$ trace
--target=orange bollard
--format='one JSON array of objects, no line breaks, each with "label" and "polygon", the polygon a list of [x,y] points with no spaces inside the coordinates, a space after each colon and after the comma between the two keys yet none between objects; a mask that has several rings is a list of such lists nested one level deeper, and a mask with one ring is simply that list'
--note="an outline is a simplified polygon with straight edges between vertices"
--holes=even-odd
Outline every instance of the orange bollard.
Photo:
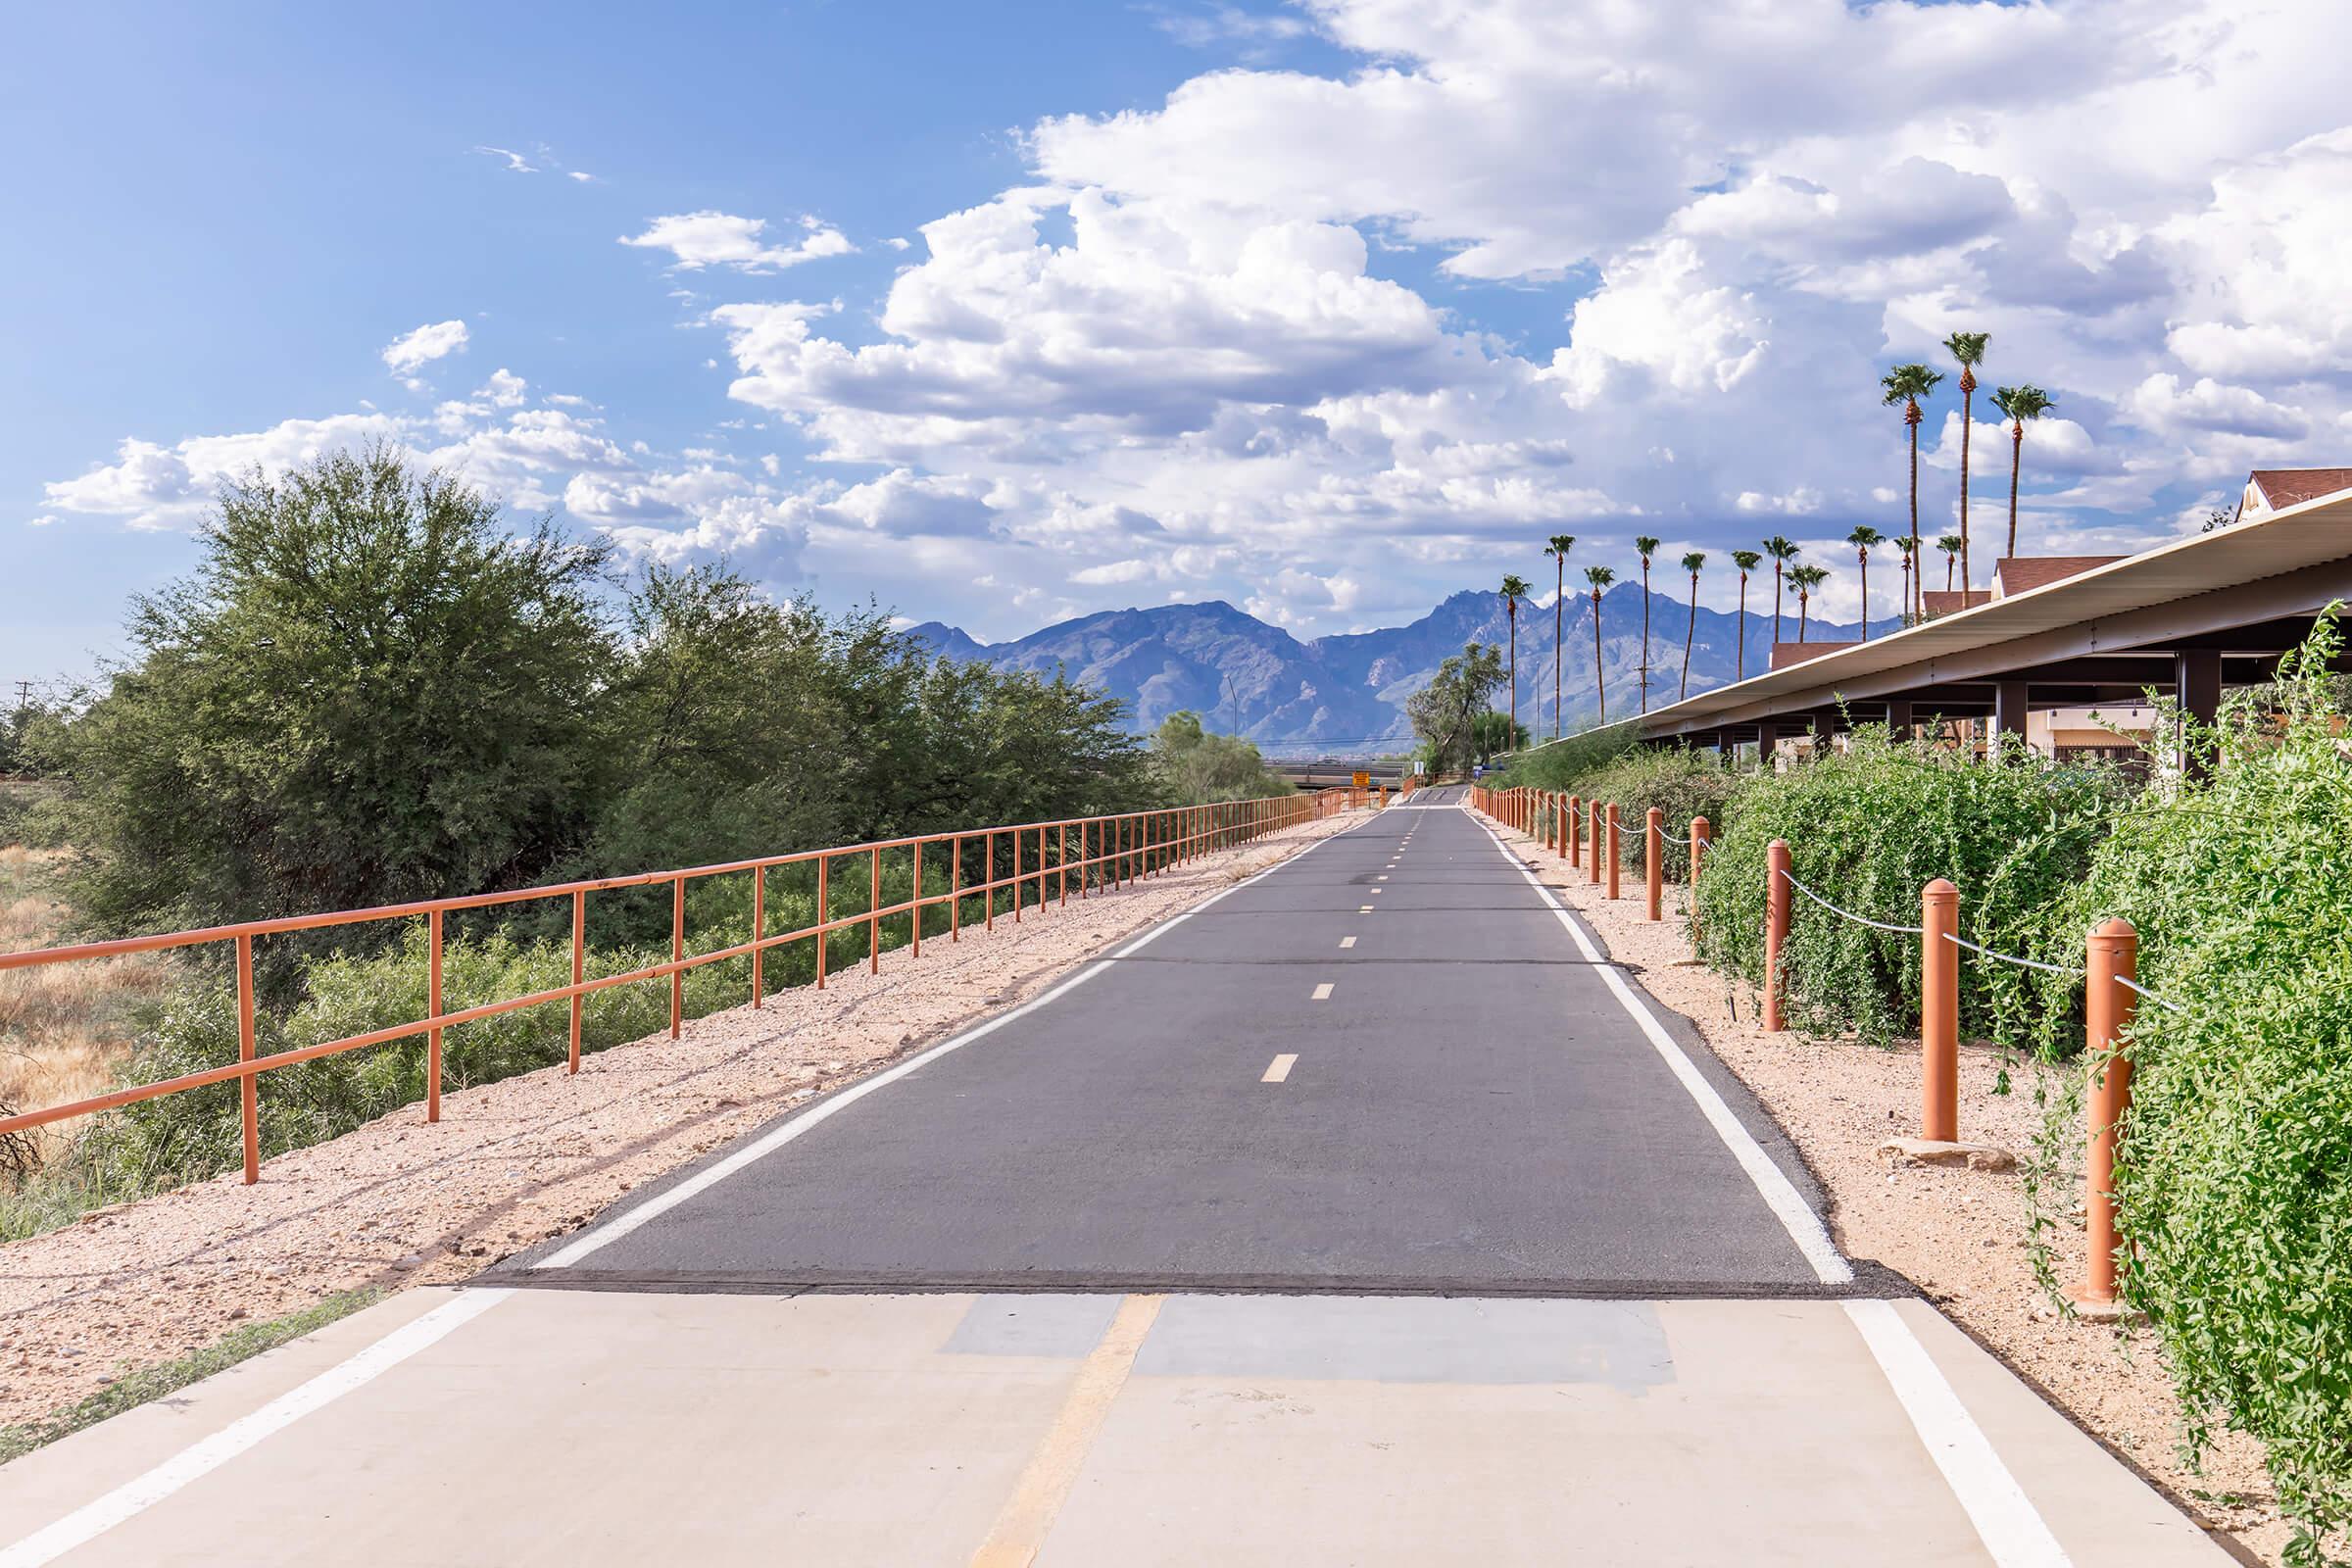
[{"label": "orange bollard", "polygon": [[1792,864],[1789,847],[1785,840],[1776,839],[1767,847],[1768,886],[1765,950],[1764,1032],[1782,1032],[1785,1028],[1782,990],[1781,955],[1788,927],[1790,910],[1790,890],[1787,875]]},{"label": "orange bollard", "polygon": [[1571,866],[1581,868],[1583,861],[1583,838],[1582,823],[1583,802],[1581,795],[1571,795],[1569,801],[1567,829],[1569,849],[1568,853]]},{"label": "orange bollard", "polygon": [[1688,889],[1689,919],[1691,939],[1695,945],[1699,934],[1699,921],[1695,900],[1695,890],[1701,867],[1705,849],[1711,842],[1711,825],[1705,816],[1699,815],[1691,818]]},{"label": "orange bollard", "polygon": [[1572,834],[1572,827],[1567,808],[1567,796],[1555,792],[1553,799],[1553,832],[1555,856],[1564,859],[1567,856]]},{"label": "orange bollard", "polygon": [[2087,1256],[2084,1282],[2072,1299],[2084,1308],[2106,1308],[2114,1305],[2119,1245],[2113,1180],[2120,1130],[2130,1107],[2131,1060],[2118,1049],[2135,1011],[2135,995],[2118,981],[2136,977],[2136,933],[2130,921],[2111,917],[2090,934],[2087,944],[2085,1009],[2085,1048],[2092,1060],[2085,1192],[2087,1215]]},{"label": "orange bollard", "polygon": [[1957,1141],[1958,947],[1950,938],[1957,935],[1958,889],[1950,881],[1939,878],[1928,883],[1922,892],[1922,1101],[1921,1137],[1928,1141],[1948,1143]]},{"label": "orange bollard", "polygon": [[1662,809],[1654,806],[1647,808],[1645,818],[1645,876],[1647,900],[1646,918],[1654,923],[1663,919],[1663,856]]},{"label": "orange bollard", "polygon": [[1591,885],[1599,886],[1603,881],[1602,851],[1603,805],[1598,800],[1590,803],[1588,817],[1588,849],[1589,878]]},{"label": "orange bollard", "polygon": [[1609,803],[1606,813],[1607,847],[1607,896],[1611,901],[1620,898],[1620,814],[1617,803]]}]

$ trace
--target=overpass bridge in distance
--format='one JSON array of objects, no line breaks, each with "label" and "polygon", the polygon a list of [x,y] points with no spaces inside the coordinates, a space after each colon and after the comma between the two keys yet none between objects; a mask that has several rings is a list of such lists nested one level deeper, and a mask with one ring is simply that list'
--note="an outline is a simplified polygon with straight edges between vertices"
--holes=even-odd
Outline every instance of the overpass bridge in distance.
[{"label": "overpass bridge in distance", "polygon": [[1315,789],[1350,786],[1357,771],[1367,774],[1369,783],[1396,789],[1405,777],[1406,764],[1399,760],[1301,759],[1268,758],[1264,764],[1269,772],[1302,789]]}]

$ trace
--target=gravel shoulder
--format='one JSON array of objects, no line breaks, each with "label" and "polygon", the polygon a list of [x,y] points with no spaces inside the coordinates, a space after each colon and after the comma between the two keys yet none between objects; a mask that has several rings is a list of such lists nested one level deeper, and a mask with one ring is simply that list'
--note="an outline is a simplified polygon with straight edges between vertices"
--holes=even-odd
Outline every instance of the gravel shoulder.
[{"label": "gravel shoulder", "polygon": [[806,988],[687,1023],[677,1042],[661,1035],[588,1055],[576,1077],[553,1067],[447,1096],[437,1126],[413,1104],[330,1142],[270,1159],[250,1189],[234,1174],[87,1214],[74,1225],[0,1248],[0,1426],[35,1421],[135,1370],[188,1355],[248,1323],[282,1317],[348,1291],[461,1282],[512,1253],[580,1227],[620,1196],[750,1131],[796,1104],[885,1068],[980,1018],[1037,994],[1103,949],[1364,818],[1347,813],[1302,825],[1113,892],[963,930],[961,941],[928,938],[919,960],[906,948],[883,955],[878,975],[859,967],[831,976],[823,993]]},{"label": "gravel shoulder", "polygon": [[[1945,1314],[2093,1436],[2147,1476],[2244,1558],[2277,1564],[2292,1532],[2278,1518],[2274,1490],[2253,1440],[2226,1433],[2196,1471],[2183,1462],[2175,1396],[2157,1342],[2144,1327],[2092,1325],[2062,1310],[2035,1278],[2025,1175],[2044,1119],[2039,1096],[2060,1097],[2060,1069],[1988,1046],[1963,1048],[1959,1136],[2015,1152],[2022,1169],[1997,1171],[1924,1165],[1879,1152],[1886,1139],[1918,1133],[1921,1063],[1916,1040],[1882,1049],[1854,1041],[1761,1033],[1752,993],[1696,962],[1681,913],[1681,888],[1668,887],[1664,921],[1649,923],[1640,877],[1627,877],[1615,902],[1577,868],[1525,835],[1496,825],[1500,837],[1597,933],[1607,951],[1656,1001],[1690,1020],[1720,1058],[1756,1095],[1794,1143],[1830,1199],[1833,1234],[1849,1256],[1876,1260],[1909,1279]],[[2081,1140],[2077,1128],[2073,1151],[2044,1208],[2078,1221],[2059,1224],[2048,1239],[2055,1278],[2070,1289],[2082,1274]]]}]

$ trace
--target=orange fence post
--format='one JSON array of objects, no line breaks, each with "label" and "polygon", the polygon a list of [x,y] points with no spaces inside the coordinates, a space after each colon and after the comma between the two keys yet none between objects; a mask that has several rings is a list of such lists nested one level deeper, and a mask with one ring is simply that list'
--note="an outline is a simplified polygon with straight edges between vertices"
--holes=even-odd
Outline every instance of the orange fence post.
[{"label": "orange fence post", "polygon": [[[879,847],[869,850],[869,907],[867,924],[869,931],[869,973],[878,973],[879,938],[879,910],[881,906],[879,867]],[[1016,855],[1018,842],[1015,834]]]},{"label": "orange fence post", "polygon": [[825,988],[830,932],[827,928],[829,921],[828,875],[829,856],[822,853],[817,856],[815,963],[815,983],[818,990]]},{"label": "orange fence post", "polygon": [[1927,1141],[1957,1142],[1958,1008],[1959,950],[1952,938],[1957,935],[1958,890],[1950,881],[1938,877],[1922,889],[1922,1101],[1921,1137]]},{"label": "orange fence post", "polygon": [[[571,970],[571,983],[576,989],[584,981],[584,962],[585,890],[573,893]],[[584,996],[575,989],[570,999],[567,1073],[576,1075],[580,1064]]]},{"label": "orange fence post", "polygon": [[1764,1031],[1777,1033],[1784,1030],[1781,956],[1788,927],[1790,907],[1790,889],[1788,878],[1791,863],[1790,849],[1785,840],[1775,839],[1767,848],[1768,893],[1765,949]]},{"label": "orange fence post", "polygon": [[962,834],[958,833],[952,838],[951,878],[951,943],[959,943],[960,909],[960,853]]},{"label": "orange fence post", "polygon": [[993,905],[996,879],[994,850],[996,839],[996,832],[992,829],[986,835],[984,881],[984,929],[993,932]]},{"label": "orange fence post", "polygon": [[1691,818],[1689,872],[1687,886],[1689,891],[1688,909],[1691,940],[1695,945],[1699,932],[1699,921],[1695,900],[1695,889],[1700,872],[1705,849],[1711,841],[1711,825],[1704,815]]},{"label": "orange fence post", "polygon": [[1654,923],[1663,919],[1663,854],[1662,809],[1655,806],[1646,808],[1644,850],[1647,904],[1646,918]]},{"label": "orange fence post", "polygon": [[[428,915],[428,1016],[436,1019],[443,1014],[443,911],[434,908]],[[427,1123],[437,1123],[440,1117],[443,1032],[437,1027],[427,1033],[426,1088]]]},{"label": "orange fence post", "polygon": [[1068,876],[1069,842],[1068,825],[1065,821],[1056,827],[1057,904],[1066,906],[1068,895]]},{"label": "orange fence post", "polygon": [[[684,912],[684,877],[672,877],[673,895],[673,925],[671,960],[674,966],[683,960]],[[682,1024],[683,987],[683,969],[673,967],[670,977],[671,985],[669,1035],[673,1040],[679,1038]]]},{"label": "orange fence post", "polygon": [[1583,861],[1583,799],[1580,794],[1572,794],[1569,799],[1567,833],[1568,837],[1568,853],[1571,866],[1581,868]]},{"label": "orange fence post", "polygon": [[1607,858],[1607,896],[1611,901],[1620,898],[1620,816],[1618,804],[1611,802],[1606,808]]},{"label": "orange fence post", "polygon": [[911,931],[910,944],[912,956],[919,956],[921,949],[923,906],[922,902],[922,841],[918,839],[912,847],[912,868],[910,901]]},{"label": "orange fence post", "polygon": [[2132,1062],[2123,1052],[2123,1037],[2134,1014],[2136,996],[2120,981],[2136,979],[2136,932],[2129,920],[2111,917],[2089,935],[2086,955],[2085,1046],[2090,1061],[2089,1140],[2086,1164],[2087,1251],[2084,1282],[2073,1298],[2079,1306],[2108,1308],[2115,1302],[2119,1234],[2114,1194],[2114,1171],[2122,1127],[2130,1108]]},{"label": "orange fence post", "polygon": [[761,1008],[763,996],[764,879],[765,865],[754,867],[754,895],[752,968],[752,1006]]},{"label": "orange fence post", "polygon": [[[240,934],[236,941],[240,1062],[251,1063],[256,1059],[255,998],[251,934]],[[258,1073],[248,1073],[240,1078],[240,1097],[245,1185],[258,1183],[259,1159]]]},{"label": "orange fence post", "polygon": [[1588,859],[1590,884],[1600,887],[1604,878],[1603,858],[1604,821],[1604,808],[1601,802],[1595,800],[1588,804]]},{"label": "orange fence post", "polygon": [[1008,831],[1012,858],[1010,872],[1009,883],[1012,900],[1012,918],[1016,924],[1022,921],[1021,853],[1022,837],[1018,829]]}]

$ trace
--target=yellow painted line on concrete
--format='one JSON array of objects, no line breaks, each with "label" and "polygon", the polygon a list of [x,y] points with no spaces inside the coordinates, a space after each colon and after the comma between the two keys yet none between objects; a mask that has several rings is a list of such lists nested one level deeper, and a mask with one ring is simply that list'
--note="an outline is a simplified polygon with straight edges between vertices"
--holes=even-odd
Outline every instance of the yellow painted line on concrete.
[{"label": "yellow painted line on concrete", "polygon": [[1343,950],[1352,948],[1357,940],[1355,936],[1351,935],[1342,938],[1339,945]]},{"label": "yellow painted line on concrete", "polygon": [[1334,990],[1334,983],[1325,982],[1317,985],[1314,990],[1311,1000],[1318,1001],[1329,1000]]},{"label": "yellow painted line on concrete", "polygon": [[970,1559],[973,1568],[1026,1568],[1038,1555],[1072,1489],[1086,1457],[1164,1299],[1155,1294],[1126,1297],[1102,1340],[1081,1364],[1063,1405],[1024,1470],[984,1543]]},{"label": "yellow painted line on concrete", "polygon": [[1294,1064],[1298,1058],[1296,1054],[1283,1054],[1275,1056],[1261,1078],[1262,1083],[1277,1084],[1286,1081]]}]

